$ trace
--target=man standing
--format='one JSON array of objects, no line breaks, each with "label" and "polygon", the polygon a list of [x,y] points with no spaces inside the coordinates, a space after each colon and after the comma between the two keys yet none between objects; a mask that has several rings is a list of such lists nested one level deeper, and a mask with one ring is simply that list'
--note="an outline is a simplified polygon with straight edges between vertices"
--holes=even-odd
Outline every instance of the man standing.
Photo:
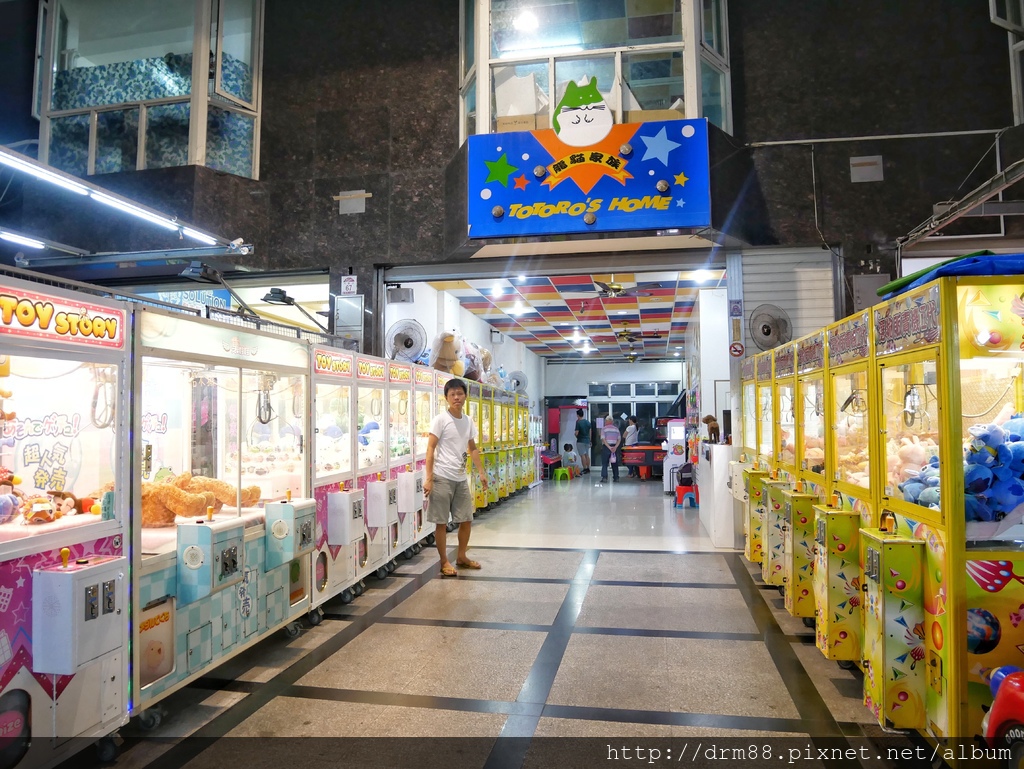
[{"label": "man standing", "polygon": [[480,569],[481,565],[468,557],[467,553],[474,511],[474,504],[467,477],[467,452],[479,471],[481,483],[485,492],[488,484],[481,458],[475,443],[477,432],[475,422],[462,413],[467,394],[465,383],[459,379],[451,379],[445,384],[444,393],[448,408],[432,420],[427,447],[424,490],[428,503],[426,513],[427,521],[435,523],[435,542],[440,558],[442,577],[457,576],[457,571],[448,558],[446,543],[447,525],[450,513],[452,521],[458,524],[458,546],[456,566],[472,569]]},{"label": "man standing", "polygon": [[576,444],[582,466],[582,473],[590,473],[591,449],[591,422],[585,418],[585,412],[581,409],[577,409],[577,416],[578,418],[575,429]]},{"label": "man standing", "polygon": [[607,482],[609,463],[612,467],[613,482],[619,482],[619,472],[616,452],[621,441],[621,433],[614,421],[610,412],[601,430],[602,450],[602,464],[601,483]]}]

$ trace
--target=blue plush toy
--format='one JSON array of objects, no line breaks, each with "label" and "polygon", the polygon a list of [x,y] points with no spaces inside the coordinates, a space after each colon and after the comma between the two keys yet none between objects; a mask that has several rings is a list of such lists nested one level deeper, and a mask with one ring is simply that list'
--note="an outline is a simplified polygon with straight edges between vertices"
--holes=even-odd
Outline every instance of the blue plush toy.
[{"label": "blue plush toy", "polygon": [[981,465],[964,463],[964,476],[965,492],[968,494],[980,494],[986,492],[991,487],[994,477],[991,470]]},{"label": "blue plush toy", "polygon": [[939,509],[940,505],[940,491],[938,487],[928,487],[921,492],[917,502],[920,505],[934,509]]},{"label": "blue plush toy", "polygon": [[12,493],[7,494],[0,494],[0,523],[8,523],[17,515],[20,504],[20,500],[18,496]]},{"label": "blue plush toy", "polygon": [[1024,416],[1016,415],[1003,424],[1002,428],[1006,435],[1006,440],[1011,441],[1017,441],[1024,440]]},{"label": "blue plush toy", "polygon": [[357,439],[360,444],[365,446],[369,445],[370,441],[368,435],[376,431],[380,431],[380,427],[378,423],[374,421],[368,421],[359,431]]},{"label": "blue plush toy", "polygon": [[965,519],[968,521],[991,521],[995,520],[995,515],[989,507],[986,501],[982,496],[978,495],[967,494],[965,497]]}]

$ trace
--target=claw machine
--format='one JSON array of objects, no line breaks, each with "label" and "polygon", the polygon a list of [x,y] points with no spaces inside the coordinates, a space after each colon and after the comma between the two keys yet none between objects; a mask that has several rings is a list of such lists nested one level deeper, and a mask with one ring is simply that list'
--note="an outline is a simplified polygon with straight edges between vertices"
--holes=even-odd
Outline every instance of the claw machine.
[{"label": "claw machine", "polygon": [[397,481],[389,477],[385,408],[390,407],[387,385],[387,361],[370,356],[356,355],[356,450],[357,454],[356,487],[363,490],[365,497],[363,522],[366,536],[361,538],[359,546],[361,551],[357,566],[357,577],[361,579],[371,573],[381,580],[396,567],[391,558],[388,534],[390,524],[397,523]]},{"label": "claw machine", "polygon": [[51,766],[95,742],[102,760],[111,760],[116,752],[113,736],[129,717],[129,475],[127,467],[131,380],[128,352],[130,308],[124,304],[61,288],[0,276],[0,660],[4,766]]},{"label": "claw machine", "polygon": [[[425,478],[425,469],[427,449],[430,433],[430,426],[437,409],[437,401],[435,395],[435,370],[414,364],[413,370],[415,410],[414,425],[414,468],[421,474],[421,478]],[[433,528],[425,524],[423,513],[423,501],[421,497],[416,516],[416,535],[417,547],[421,549],[424,541],[433,544]]]},{"label": "claw machine", "polygon": [[828,401],[827,415],[829,428],[826,432],[826,475],[829,485],[828,503],[815,506],[815,534],[818,547],[814,577],[816,613],[816,645],[823,655],[845,667],[852,667],[862,660],[864,578],[859,529],[873,527],[876,521],[875,438],[879,429],[874,385],[874,350],[870,310],[865,310],[826,327],[827,345],[826,393]]},{"label": "claw machine", "polygon": [[388,427],[390,478],[397,482],[397,519],[388,526],[389,549],[393,559],[397,554],[407,559],[412,557],[412,548],[419,530],[418,522],[422,517],[423,483],[423,472],[415,469],[413,462],[413,425],[415,417],[413,395],[413,373],[411,364],[388,361],[388,390],[389,396]]},{"label": "claw machine", "polygon": [[763,498],[764,492],[763,481],[767,476],[767,470],[759,465],[758,459],[760,420],[757,380],[757,370],[758,356],[744,359],[741,370],[742,382],[742,465],[742,488],[744,504],[744,556],[750,563],[761,564],[763,555],[763,521],[764,517]]},{"label": "claw machine", "polygon": [[[783,493],[792,489],[795,471],[795,450],[784,451],[795,433],[795,422],[793,414],[793,394],[795,387],[795,348],[790,343],[764,354],[771,359],[772,378],[762,386],[759,375],[758,389],[764,394],[768,394],[769,402],[764,404],[769,410],[762,414],[762,447],[767,448],[773,460],[769,478],[763,481],[766,500],[762,531],[763,540],[762,577],[766,584],[776,586],[784,594],[785,502]],[[764,431],[766,426],[763,420],[768,415],[772,444],[766,445]]]},{"label": "claw machine", "polygon": [[156,714],[145,710],[280,627],[297,634],[296,617],[309,611],[311,554],[315,547],[316,503],[309,495],[308,403],[311,348],[304,342],[176,312],[140,306],[134,310],[135,422],[131,451],[134,488],[132,691],[136,692],[132,713],[151,723]]},{"label": "claw machine", "polygon": [[316,501],[316,548],[313,554],[310,621],[316,626],[322,619],[321,605],[337,595],[346,604],[363,589],[356,577],[359,560],[366,547],[363,519],[365,504],[364,491],[354,486],[355,403],[355,358],[353,353],[336,348],[315,346],[312,352],[312,381],[314,425],[311,446],[313,457],[313,495]]},{"label": "claw machine", "polygon": [[784,605],[791,615],[803,619],[806,626],[815,626],[815,603],[813,587],[813,577],[815,550],[815,505],[820,502],[825,493],[824,478],[824,432],[826,399],[824,393],[824,331],[818,331],[794,342],[796,357],[796,381],[793,407],[795,423],[797,465],[795,488],[791,491],[783,492],[785,517],[783,559]]},{"label": "claw machine", "polygon": [[509,426],[510,398],[513,394],[504,390],[494,389],[494,397],[494,441],[497,446],[498,454],[499,482],[499,499],[504,499],[511,495],[511,480],[509,470]]},{"label": "claw machine", "polygon": [[[497,503],[500,498],[500,478],[497,445],[498,404],[495,403],[495,388],[489,387],[483,394],[481,402],[480,421],[478,428],[480,439],[479,449],[481,453],[488,482],[488,490],[482,497],[485,501],[484,508]],[[475,475],[470,471],[471,478]]]},{"label": "claw machine", "polygon": [[[485,411],[489,414],[489,388],[481,383],[473,381],[466,381],[467,397],[464,408],[465,413],[468,417],[477,427],[477,434],[482,436],[483,424]],[[485,508],[488,504],[487,495],[479,481],[479,476],[472,471],[471,458],[467,456],[467,472],[470,491],[474,501],[474,508],[478,510]]]}]

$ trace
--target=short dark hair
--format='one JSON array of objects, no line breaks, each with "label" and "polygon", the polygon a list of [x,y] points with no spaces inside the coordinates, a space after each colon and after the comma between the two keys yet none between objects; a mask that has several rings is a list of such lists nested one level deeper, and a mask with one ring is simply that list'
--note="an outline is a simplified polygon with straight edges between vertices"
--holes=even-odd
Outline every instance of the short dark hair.
[{"label": "short dark hair", "polygon": [[583,417],[584,415],[584,411],[581,409],[577,409],[577,411],[576,412],[579,417]]},{"label": "short dark hair", "polygon": [[568,442],[564,444],[563,448],[567,451],[571,451],[573,448],[572,444]]},{"label": "short dark hair", "polygon": [[444,394],[446,397],[450,390],[457,389],[461,389],[465,395],[468,391],[465,383],[462,379],[454,378],[447,381],[444,387]]}]

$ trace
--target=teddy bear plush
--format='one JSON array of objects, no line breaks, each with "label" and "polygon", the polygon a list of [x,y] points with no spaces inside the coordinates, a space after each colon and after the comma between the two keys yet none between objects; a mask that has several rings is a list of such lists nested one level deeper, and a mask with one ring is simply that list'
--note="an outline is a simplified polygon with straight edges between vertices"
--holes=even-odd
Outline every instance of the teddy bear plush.
[{"label": "teddy bear plush", "polygon": [[720,427],[715,416],[710,414],[703,417],[702,422],[707,425],[709,440],[710,443],[718,443],[720,440]]},{"label": "teddy bear plush", "polygon": [[[185,471],[174,478],[173,485],[192,494],[207,494],[212,495],[214,501],[210,503],[218,513],[224,505],[235,506],[238,502],[239,488],[226,482],[205,476],[193,475],[190,471]],[[257,504],[262,494],[259,485],[241,488],[241,503],[243,507],[251,507]]]},{"label": "teddy bear plush", "polygon": [[142,498],[142,526],[152,528],[173,526],[177,515],[196,517],[205,514],[207,507],[214,506],[216,501],[213,493],[191,493],[172,483],[153,483],[143,482],[141,490]]}]

